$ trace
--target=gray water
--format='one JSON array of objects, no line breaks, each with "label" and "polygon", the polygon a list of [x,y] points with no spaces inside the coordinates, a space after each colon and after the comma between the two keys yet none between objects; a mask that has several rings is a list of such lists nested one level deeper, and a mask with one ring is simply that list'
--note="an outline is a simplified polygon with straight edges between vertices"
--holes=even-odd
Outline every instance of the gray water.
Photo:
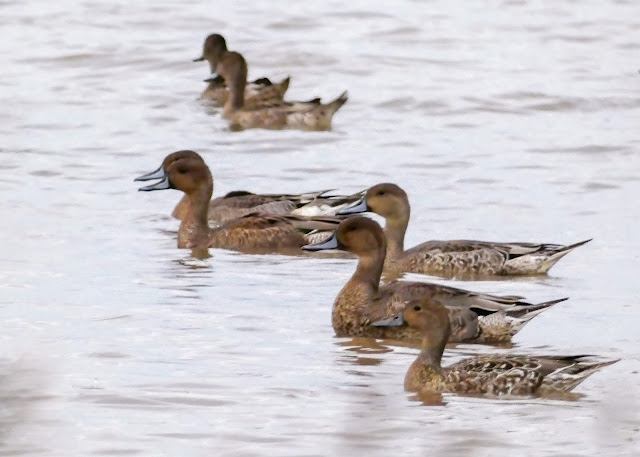
[{"label": "gray water", "polygon": [[[639,374],[640,350],[638,280],[640,161],[638,130],[640,111],[640,3],[633,1],[575,1],[287,2],[283,1],[151,2],[1,1],[0,197],[4,214],[0,232],[0,455],[74,456],[105,455],[174,456],[476,455],[631,456],[640,454]],[[180,195],[174,191],[139,194],[133,177],[156,168],[167,153],[187,148],[201,152],[213,172],[216,196],[231,190],[298,192],[326,188],[352,192],[383,181],[397,182],[408,192],[413,210],[406,246],[430,239],[464,238],[572,243],[592,236],[595,240],[561,260],[548,277],[455,284],[482,291],[525,295],[535,302],[569,295],[571,299],[542,314],[515,337],[513,351],[524,353],[591,353],[622,360],[581,384],[577,401],[530,399],[504,401],[446,395],[442,406],[429,406],[403,391],[402,379],[417,350],[335,337],[330,324],[330,305],[355,268],[355,260],[246,255],[216,249],[204,260],[176,248],[177,223],[169,214]],[[350,100],[336,115],[332,132],[264,131],[231,132],[217,110],[197,100],[208,66],[194,63],[206,34],[224,33],[232,49],[242,51],[250,64],[250,77],[293,78],[288,98],[334,97],[348,88]],[[446,353],[446,363],[467,354],[508,351],[484,346],[462,345]]]}]

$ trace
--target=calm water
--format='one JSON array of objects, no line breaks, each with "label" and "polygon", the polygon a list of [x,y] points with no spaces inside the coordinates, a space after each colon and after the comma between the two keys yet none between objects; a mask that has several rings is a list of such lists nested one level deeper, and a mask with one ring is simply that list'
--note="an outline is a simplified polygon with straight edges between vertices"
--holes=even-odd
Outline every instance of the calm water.
[{"label": "calm water", "polygon": [[[640,286],[638,282],[640,163],[640,58],[640,4],[636,1],[523,1],[455,2],[325,2],[100,2],[0,1],[2,69],[0,73],[0,197],[4,214],[0,232],[0,455],[278,456],[431,455],[639,455]],[[355,269],[354,260],[251,256],[216,250],[205,260],[175,248],[177,223],[168,216],[180,195],[176,192],[139,194],[133,177],[156,168],[166,154],[187,147],[201,152],[213,171],[217,195],[236,189],[293,192],[332,187],[349,193],[385,180],[400,183],[409,193],[413,209],[407,246],[435,237],[572,242],[593,236],[595,241],[566,257],[546,278],[459,284],[483,291],[523,294],[535,301],[565,296],[572,299],[541,315],[515,338],[516,352],[593,353],[623,360],[589,379],[576,390],[582,397],[573,403],[536,399],[501,401],[445,396],[445,406],[426,406],[403,391],[402,380],[416,350],[334,338],[329,311],[336,294]],[[250,64],[250,77],[293,77],[289,98],[333,97],[348,88],[350,100],[335,116],[333,132],[260,131],[230,132],[216,110],[197,101],[208,66],[192,63],[207,33],[224,33],[231,47],[244,53]],[[448,362],[469,353],[505,350],[466,345],[446,353]]]}]

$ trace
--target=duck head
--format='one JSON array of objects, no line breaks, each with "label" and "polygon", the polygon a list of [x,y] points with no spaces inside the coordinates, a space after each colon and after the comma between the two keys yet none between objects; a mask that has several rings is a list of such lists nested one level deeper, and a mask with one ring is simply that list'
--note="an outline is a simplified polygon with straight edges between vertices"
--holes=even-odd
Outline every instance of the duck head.
[{"label": "duck head", "polygon": [[342,221],[332,236],[327,240],[321,243],[311,245],[303,246],[302,250],[315,251],[337,249],[351,252],[361,257],[386,249],[386,243],[383,231],[379,225],[374,221],[368,218],[360,216],[355,216]]},{"label": "duck head", "polygon": [[338,215],[355,214],[367,212],[373,212],[385,218],[390,223],[400,223],[409,219],[410,209],[408,198],[405,191],[395,184],[391,183],[380,183],[368,189],[362,199],[350,206],[338,212]]},{"label": "duck head", "polygon": [[165,175],[160,181],[154,184],[140,188],[139,191],[152,191],[170,189],[175,189],[183,191],[187,195],[201,194],[208,194],[207,202],[211,197],[213,186],[212,176],[207,166],[199,156],[197,157],[185,157],[172,161],[164,171]]},{"label": "duck head", "polygon": [[449,338],[451,331],[448,311],[443,305],[428,298],[423,298],[407,302],[402,312],[388,319],[375,322],[370,325],[378,327],[389,327],[408,326],[416,329],[420,331],[423,337],[422,347],[425,352],[439,361]]},{"label": "duck head", "polygon": [[204,163],[204,161],[199,154],[191,150],[181,150],[172,153],[165,157],[160,167],[154,171],[140,176],[134,179],[134,181],[147,181],[157,179],[164,179],[167,175],[167,170],[173,162],[183,159],[189,159],[198,160]]},{"label": "duck head", "polygon": [[211,34],[204,40],[202,55],[198,58],[193,60],[194,62],[198,62],[206,60],[209,62],[212,74],[214,73],[221,58],[227,51],[227,46],[225,38],[219,34]]}]

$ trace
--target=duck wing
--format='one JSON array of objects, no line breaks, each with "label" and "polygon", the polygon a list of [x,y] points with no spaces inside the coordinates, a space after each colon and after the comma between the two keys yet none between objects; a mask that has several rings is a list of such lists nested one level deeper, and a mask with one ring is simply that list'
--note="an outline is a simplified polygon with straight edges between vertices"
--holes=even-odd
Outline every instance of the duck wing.
[{"label": "duck wing", "polygon": [[393,281],[379,288],[380,295],[391,301],[406,301],[428,297],[447,307],[463,307],[477,310],[480,314],[493,312],[507,309],[517,305],[524,306],[531,305],[530,303],[523,301],[523,297],[512,295],[496,295],[486,294],[434,283],[407,281]]},{"label": "duck wing", "polygon": [[574,249],[591,240],[587,240],[567,246],[563,245],[546,243],[496,242],[490,242],[471,240],[434,240],[423,243],[405,251],[404,256],[419,258],[421,263],[427,266],[431,270],[445,275],[472,274],[502,275],[507,274],[538,274],[547,272],[556,262]]},{"label": "duck wing", "polygon": [[282,216],[251,213],[243,217],[231,220],[211,230],[209,247],[219,247],[238,250],[276,251],[282,249],[298,249],[305,244],[304,236],[291,223]]}]

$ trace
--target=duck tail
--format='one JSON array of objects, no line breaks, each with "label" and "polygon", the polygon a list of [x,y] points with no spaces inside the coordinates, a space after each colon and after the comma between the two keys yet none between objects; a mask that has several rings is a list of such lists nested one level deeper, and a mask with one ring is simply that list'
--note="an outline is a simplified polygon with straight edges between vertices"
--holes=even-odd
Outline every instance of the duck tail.
[{"label": "duck tail", "polygon": [[505,310],[505,312],[509,317],[526,320],[526,323],[547,309],[558,303],[568,300],[569,296],[536,304],[523,304],[514,306]]},{"label": "duck tail", "polygon": [[512,337],[517,333],[528,323],[534,318],[546,310],[558,303],[568,300],[568,296],[562,298],[531,305],[518,305],[503,311],[505,320],[509,323],[509,332]]},{"label": "duck tail", "polygon": [[569,245],[560,247],[551,251],[549,256],[542,262],[537,272],[540,273],[545,273],[549,271],[559,260],[572,251],[577,248],[593,240],[592,239],[588,239],[583,241]]},{"label": "duck tail", "polygon": [[346,103],[348,99],[348,95],[347,91],[344,91],[339,97],[332,101],[324,105],[331,116]]},{"label": "duck tail", "polygon": [[277,84],[278,88],[278,91],[280,95],[280,98],[282,98],[288,89],[289,87],[291,77],[287,76],[284,80]]},{"label": "duck tail", "polygon": [[547,392],[556,393],[560,392],[564,393],[569,392],[575,388],[589,376],[605,367],[613,364],[619,361],[619,359],[613,359],[615,360],[592,362],[577,361],[575,364],[560,368],[546,376],[543,380],[541,388]]}]

